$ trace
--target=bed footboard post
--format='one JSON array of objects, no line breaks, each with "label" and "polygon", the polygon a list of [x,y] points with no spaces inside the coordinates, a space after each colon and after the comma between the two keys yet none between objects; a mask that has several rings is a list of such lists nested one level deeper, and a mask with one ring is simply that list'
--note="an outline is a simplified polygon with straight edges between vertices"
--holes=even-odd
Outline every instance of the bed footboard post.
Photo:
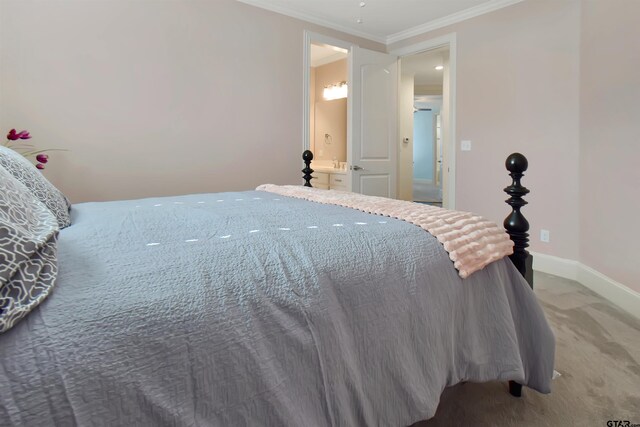
[{"label": "bed footboard post", "polygon": [[512,179],[512,184],[503,190],[511,197],[505,202],[512,207],[512,212],[504,221],[504,226],[514,243],[514,252],[510,257],[515,266],[524,277],[533,289],[533,283],[532,257],[526,249],[529,245],[529,241],[528,237],[529,223],[523,215],[520,210],[524,206],[529,203],[522,198],[530,191],[520,183],[521,179],[528,167],[528,162],[525,156],[519,153],[513,153],[506,160],[506,167],[509,172]]},{"label": "bed footboard post", "polygon": [[509,381],[509,392],[512,396],[517,397],[521,397],[522,395],[522,385],[514,381]]},{"label": "bed footboard post", "polygon": [[305,164],[305,168],[301,171],[304,173],[303,178],[305,182],[304,186],[308,187],[312,187],[310,181],[312,178],[312,174],[314,170],[310,168],[310,164],[313,159],[313,153],[309,150],[305,150],[303,153],[302,158]]},{"label": "bed footboard post", "polygon": [[[520,211],[521,208],[528,203],[522,197],[530,192],[527,188],[522,186],[520,181],[528,167],[528,162],[525,156],[519,153],[513,153],[506,160],[506,167],[509,172],[512,179],[512,184],[503,190],[511,197],[505,202],[512,207],[512,212],[504,221],[504,226],[507,232],[514,243],[514,253],[509,257],[513,263],[532,288],[533,284],[532,257],[526,249],[529,245],[528,238],[529,223]],[[509,381],[509,393],[515,397],[522,397],[522,384],[514,381]]]}]

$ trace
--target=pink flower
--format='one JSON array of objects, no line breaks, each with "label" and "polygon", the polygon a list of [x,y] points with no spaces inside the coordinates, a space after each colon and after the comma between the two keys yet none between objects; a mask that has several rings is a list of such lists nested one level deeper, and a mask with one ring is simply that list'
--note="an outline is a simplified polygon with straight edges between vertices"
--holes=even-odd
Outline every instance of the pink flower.
[{"label": "pink flower", "polygon": [[29,132],[25,130],[18,132],[17,133],[15,129],[11,129],[7,135],[7,139],[13,141],[20,139],[30,139],[31,137],[29,134]]},{"label": "pink flower", "polygon": [[38,154],[36,157],[36,159],[39,163],[46,164],[48,161],[49,156],[46,154]]},{"label": "pink flower", "polygon": [[45,166],[41,163],[37,163],[36,166],[37,169],[41,170],[45,169]]}]

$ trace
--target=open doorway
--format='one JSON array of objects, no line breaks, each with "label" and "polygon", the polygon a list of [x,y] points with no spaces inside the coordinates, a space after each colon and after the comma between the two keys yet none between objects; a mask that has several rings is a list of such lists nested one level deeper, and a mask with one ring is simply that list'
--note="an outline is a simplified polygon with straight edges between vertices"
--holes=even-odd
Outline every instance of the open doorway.
[{"label": "open doorway", "polygon": [[441,137],[441,117],[439,109],[419,108],[414,112],[414,165],[412,186],[413,192],[413,201],[442,207],[442,181],[441,177],[442,171],[440,166],[442,162]]},{"label": "open doorway", "polygon": [[439,39],[423,42],[392,53],[400,55],[400,71],[399,122],[400,135],[399,160],[399,192],[402,199],[455,209],[455,149],[454,145],[455,129],[455,35],[449,35]]},{"label": "open doorway", "polygon": [[316,172],[314,176],[314,186],[320,188],[346,190],[347,134],[348,122],[347,109],[348,87],[348,55],[345,49],[325,43],[310,42],[309,94],[309,139],[310,149],[315,156],[311,166]]},{"label": "open doorway", "polygon": [[314,170],[312,177],[312,187],[323,189],[350,190],[350,174],[347,166],[349,142],[349,108],[351,92],[349,71],[351,64],[351,43],[323,35],[305,31],[304,36],[304,82],[303,97],[304,101],[303,124],[303,149],[312,151],[314,157],[310,167]]},{"label": "open doorway", "polygon": [[449,54],[448,46],[402,58],[402,73],[413,76],[413,150],[412,201],[441,206],[443,201],[442,176],[442,114],[444,83],[444,65]]},{"label": "open doorway", "polygon": [[[303,59],[304,64],[303,113],[303,149],[312,149],[315,159],[311,168],[321,175],[311,182],[316,187],[322,186],[321,179],[328,179],[328,187],[369,195],[393,198],[397,197],[397,105],[398,59],[396,55],[366,49],[350,43],[322,35],[305,31]],[[336,135],[343,134],[341,130],[323,131],[318,121],[324,107],[319,105],[320,99],[336,103],[323,97],[325,88],[329,92],[347,90],[346,105],[347,115],[346,126],[346,162],[342,161],[337,150]],[[325,48],[346,54],[347,76],[345,86],[339,77],[326,83],[318,83],[319,68],[311,65],[312,50],[319,48]],[[314,101],[311,97],[311,84],[314,80],[316,85]],[[312,123],[311,109],[315,109]],[[330,111],[338,108],[329,107]]]}]

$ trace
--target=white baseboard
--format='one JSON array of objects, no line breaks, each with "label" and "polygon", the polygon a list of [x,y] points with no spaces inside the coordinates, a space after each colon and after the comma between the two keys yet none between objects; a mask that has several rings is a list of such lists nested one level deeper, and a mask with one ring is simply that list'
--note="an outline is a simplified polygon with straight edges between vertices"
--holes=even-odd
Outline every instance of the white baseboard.
[{"label": "white baseboard", "polygon": [[588,266],[574,260],[570,260],[554,256],[533,252],[533,269],[542,272],[577,281],[578,282],[634,316],[640,319],[640,293],[637,292],[610,278]]},{"label": "white baseboard", "polygon": [[533,270],[555,275],[561,277],[577,281],[578,279],[579,262],[558,257],[535,252],[531,252],[533,256]]}]

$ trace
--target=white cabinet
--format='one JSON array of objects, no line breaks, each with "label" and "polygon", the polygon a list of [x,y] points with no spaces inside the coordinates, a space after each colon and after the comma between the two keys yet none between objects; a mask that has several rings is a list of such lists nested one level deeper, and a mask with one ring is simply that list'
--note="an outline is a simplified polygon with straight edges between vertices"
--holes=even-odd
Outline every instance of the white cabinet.
[{"label": "white cabinet", "polygon": [[314,188],[325,189],[331,189],[336,190],[347,191],[346,180],[346,174],[335,173],[317,172],[312,173],[313,180],[312,178],[311,184]]},{"label": "white cabinet", "polygon": [[319,172],[315,172],[312,174],[313,180],[312,178],[311,183],[312,187],[322,189],[329,189],[329,175],[331,174]]},{"label": "white cabinet", "polygon": [[333,174],[329,174],[329,188],[332,189],[336,190],[347,191],[346,182],[346,175],[344,174],[335,174],[331,173]]}]

